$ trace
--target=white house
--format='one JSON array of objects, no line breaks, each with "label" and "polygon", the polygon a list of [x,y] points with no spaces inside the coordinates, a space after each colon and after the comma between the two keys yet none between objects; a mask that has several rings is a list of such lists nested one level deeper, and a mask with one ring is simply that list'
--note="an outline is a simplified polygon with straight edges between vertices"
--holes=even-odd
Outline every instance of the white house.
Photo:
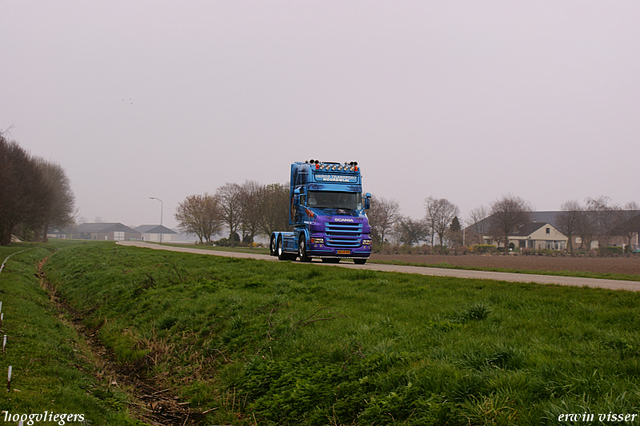
[{"label": "white house", "polygon": [[[565,250],[567,243],[567,237],[557,230],[554,226],[547,222],[531,222],[522,226],[508,236],[509,245],[513,247],[538,249]],[[483,238],[486,244],[493,244],[499,247],[504,246],[503,241],[496,241],[494,236],[485,235]]]},{"label": "white house", "polygon": [[176,232],[162,225],[140,225],[134,229],[142,234],[143,241],[158,242],[173,242],[174,236],[178,234]]}]

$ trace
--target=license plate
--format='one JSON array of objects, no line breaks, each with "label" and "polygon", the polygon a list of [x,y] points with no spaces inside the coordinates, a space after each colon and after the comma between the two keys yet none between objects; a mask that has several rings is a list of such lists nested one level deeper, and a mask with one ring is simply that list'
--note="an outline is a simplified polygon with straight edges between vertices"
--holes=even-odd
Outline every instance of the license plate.
[{"label": "license plate", "polygon": [[346,255],[350,254],[350,250],[337,250],[337,254],[341,254]]}]

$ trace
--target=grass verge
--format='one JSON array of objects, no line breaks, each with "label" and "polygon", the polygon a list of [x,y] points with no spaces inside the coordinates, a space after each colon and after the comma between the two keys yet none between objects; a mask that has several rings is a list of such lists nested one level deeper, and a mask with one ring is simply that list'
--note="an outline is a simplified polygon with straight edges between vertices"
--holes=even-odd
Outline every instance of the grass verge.
[{"label": "grass verge", "polygon": [[640,275],[612,273],[600,273],[580,271],[554,271],[532,270],[527,270],[511,268],[477,267],[454,265],[445,262],[434,264],[407,262],[401,261],[369,260],[370,263],[410,266],[450,269],[471,270],[527,274],[559,276],[602,279],[633,281],[640,281]]},{"label": "grass verge", "polygon": [[[108,378],[100,379],[101,372],[96,369],[95,359],[83,340],[69,324],[69,320],[54,304],[36,276],[38,263],[57,249],[69,245],[62,243],[45,244],[15,244],[9,247],[0,247],[0,263],[11,253],[16,253],[6,263],[0,277],[0,299],[4,316],[1,331],[7,338],[6,353],[0,353],[0,375],[3,379],[0,395],[0,410],[8,413],[0,413],[0,419],[11,418],[15,415],[46,414],[75,414],[73,424],[82,418],[85,424],[102,425],[133,425],[142,424],[130,418],[128,394],[118,387],[108,385]],[[8,366],[12,366],[12,380],[8,391],[7,386]]]},{"label": "grass verge", "polygon": [[346,269],[331,266],[225,258],[122,247],[108,242],[69,246],[52,256],[46,266],[47,274],[67,302],[83,313],[84,321],[109,348],[123,368],[162,381],[200,412],[207,412],[205,424],[341,425],[360,424],[470,425],[507,424],[527,425],[556,424],[562,414],[638,413],[640,403],[640,293],[609,290],[436,277]]}]

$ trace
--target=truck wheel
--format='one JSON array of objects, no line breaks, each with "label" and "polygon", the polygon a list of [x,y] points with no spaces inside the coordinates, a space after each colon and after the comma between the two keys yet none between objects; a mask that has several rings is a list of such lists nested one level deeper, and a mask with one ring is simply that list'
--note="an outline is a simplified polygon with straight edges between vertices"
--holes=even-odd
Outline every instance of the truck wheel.
[{"label": "truck wheel", "polygon": [[279,260],[288,260],[288,256],[284,253],[283,248],[283,244],[281,236],[277,241],[277,255]]},{"label": "truck wheel", "polygon": [[299,241],[299,250],[298,250],[301,263],[302,262],[310,262],[311,258],[307,256],[306,243],[306,239],[304,234],[300,234]]},{"label": "truck wheel", "polygon": [[354,259],[354,263],[359,265],[363,265],[365,264],[367,259]]},{"label": "truck wheel", "polygon": [[273,256],[277,255],[276,248],[276,237],[275,235],[271,237],[270,244],[270,255]]}]

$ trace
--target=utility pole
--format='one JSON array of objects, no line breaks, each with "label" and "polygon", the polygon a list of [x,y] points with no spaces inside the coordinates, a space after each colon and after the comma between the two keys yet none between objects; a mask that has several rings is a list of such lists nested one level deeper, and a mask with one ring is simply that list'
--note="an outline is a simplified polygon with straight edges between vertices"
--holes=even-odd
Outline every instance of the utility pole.
[{"label": "utility pole", "polygon": [[[161,205],[161,219],[160,224],[162,228],[163,222],[163,201],[160,199],[156,197],[149,197],[150,199],[154,199],[160,201]],[[162,230],[161,228],[160,237],[160,243],[162,243]]]}]

